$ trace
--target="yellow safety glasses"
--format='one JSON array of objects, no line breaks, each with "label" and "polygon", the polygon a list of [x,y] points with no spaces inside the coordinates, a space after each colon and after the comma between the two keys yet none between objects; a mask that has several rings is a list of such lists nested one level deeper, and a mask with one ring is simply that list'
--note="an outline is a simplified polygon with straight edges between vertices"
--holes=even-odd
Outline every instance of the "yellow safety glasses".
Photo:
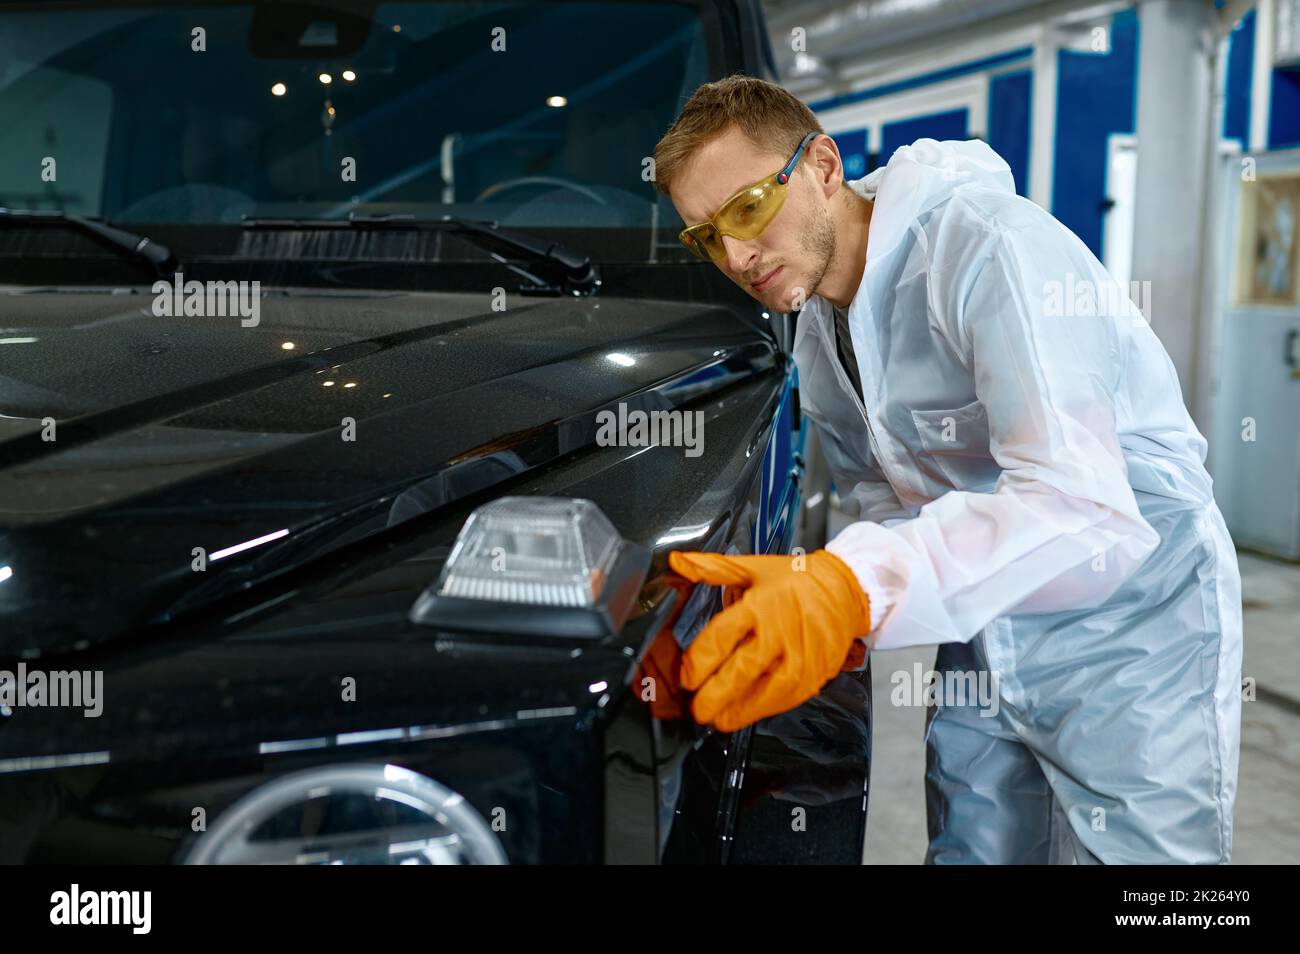
[{"label": "yellow safety glasses", "polygon": [[742,189],[729,198],[708,221],[686,228],[679,235],[679,240],[699,258],[721,264],[727,257],[721,236],[726,235],[745,241],[752,240],[762,233],[781,209],[787,196],[789,179],[808,145],[819,133],[814,131],[807,134],[785,166],[775,174]]}]

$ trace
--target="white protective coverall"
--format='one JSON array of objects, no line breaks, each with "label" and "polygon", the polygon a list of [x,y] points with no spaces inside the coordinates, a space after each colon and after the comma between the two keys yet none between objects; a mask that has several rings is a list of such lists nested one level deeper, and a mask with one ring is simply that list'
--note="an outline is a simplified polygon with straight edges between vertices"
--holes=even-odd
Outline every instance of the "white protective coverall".
[{"label": "white protective coverall", "polygon": [[1079,238],[1036,204],[1016,194],[1008,165],[984,143],[923,139],[896,151],[885,167],[847,185],[874,202],[865,272],[847,314],[865,399],[859,400],[837,356],[831,304],[812,295],[800,315],[794,348],[803,409],[818,427],[838,492],[860,518],[826,546],[854,570],[871,602],[873,650],[939,643],[936,670],[989,679],[999,696],[996,708],[951,696],[928,714],[927,751],[928,862],[1229,862],[1240,733],[1241,599],[1235,552],[1203,466],[1207,445],[1185,409],[1174,365],[1138,309]]}]

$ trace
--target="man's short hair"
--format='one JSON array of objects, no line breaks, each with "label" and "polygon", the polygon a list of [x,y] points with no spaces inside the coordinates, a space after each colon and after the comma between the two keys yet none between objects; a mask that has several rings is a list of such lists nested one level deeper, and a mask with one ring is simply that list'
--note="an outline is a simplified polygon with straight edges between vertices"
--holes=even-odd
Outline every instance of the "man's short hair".
[{"label": "man's short hair", "polygon": [[669,197],[673,180],[699,147],[736,126],[754,146],[760,150],[791,155],[808,132],[825,132],[813,112],[799,99],[780,86],[755,77],[736,74],[703,85],[693,93],[676,120],[654,149],[655,189]]}]

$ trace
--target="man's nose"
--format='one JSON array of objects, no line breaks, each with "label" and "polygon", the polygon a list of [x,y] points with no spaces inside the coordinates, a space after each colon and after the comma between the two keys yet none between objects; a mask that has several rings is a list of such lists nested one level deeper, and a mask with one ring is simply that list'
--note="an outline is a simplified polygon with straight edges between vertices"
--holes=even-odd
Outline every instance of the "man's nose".
[{"label": "man's nose", "polygon": [[756,252],[751,243],[741,241],[733,237],[724,235],[720,237],[724,248],[729,269],[735,275],[739,277],[749,268],[754,260]]}]

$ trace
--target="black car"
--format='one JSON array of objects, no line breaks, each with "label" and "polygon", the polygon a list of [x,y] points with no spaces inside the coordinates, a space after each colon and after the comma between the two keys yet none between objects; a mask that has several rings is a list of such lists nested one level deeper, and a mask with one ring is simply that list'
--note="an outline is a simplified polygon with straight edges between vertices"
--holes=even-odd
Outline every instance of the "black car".
[{"label": "black car", "polygon": [[733,72],[772,73],[757,0],[611,3],[151,3],[0,5],[0,46],[17,54],[0,76],[0,512],[0,860],[11,863],[859,862],[865,821],[871,721],[869,673],[843,673],[805,706],[727,737],[665,712],[645,674],[657,639],[685,645],[721,604],[717,590],[672,585],[665,557],[673,549],[776,553],[819,544],[826,500],[789,353],[793,317],[772,315],[676,242],[681,223],[644,174],[654,145],[695,85]]}]

